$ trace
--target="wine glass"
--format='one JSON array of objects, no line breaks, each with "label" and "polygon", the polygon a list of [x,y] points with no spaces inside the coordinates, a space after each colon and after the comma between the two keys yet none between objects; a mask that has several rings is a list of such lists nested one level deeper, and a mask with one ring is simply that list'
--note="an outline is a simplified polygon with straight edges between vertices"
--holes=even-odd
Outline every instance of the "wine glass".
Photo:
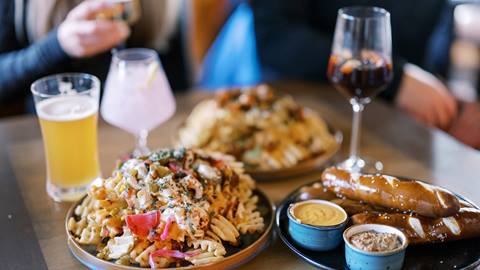
[{"label": "wine glass", "polygon": [[176,108],[176,104],[168,81],[157,54],[154,50],[142,48],[132,48],[113,52],[113,56],[106,82],[105,91],[102,102],[101,109],[101,115],[107,122],[131,133],[136,136],[136,148],[133,153],[135,156],[147,154],[149,150],[147,146],[147,139],[149,131],[166,121],[174,114]]},{"label": "wine glass", "polygon": [[380,162],[361,158],[359,154],[360,129],[362,112],[371,99],[384,89],[392,79],[391,38],[390,14],[384,9],[376,7],[356,7],[341,8],[338,13],[331,55],[329,62],[327,76],[336,89],[349,99],[353,112],[350,152],[348,159],[340,163],[339,166],[353,172],[381,172],[384,165]]}]

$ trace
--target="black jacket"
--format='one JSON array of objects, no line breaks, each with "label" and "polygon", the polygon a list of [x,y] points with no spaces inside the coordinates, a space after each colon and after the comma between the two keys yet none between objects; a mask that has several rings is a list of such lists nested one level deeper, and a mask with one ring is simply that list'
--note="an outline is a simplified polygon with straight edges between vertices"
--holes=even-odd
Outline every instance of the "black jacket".
[{"label": "black jacket", "polygon": [[31,82],[38,78],[56,71],[62,65],[70,59],[63,51],[60,46],[57,38],[56,31],[52,31],[46,38],[34,44],[27,47],[22,46],[16,38],[14,20],[14,0],[2,0],[0,3],[0,102],[19,96],[25,96],[28,91]]},{"label": "black jacket", "polygon": [[[30,94],[30,86],[33,81],[47,75],[63,72],[83,72],[95,75],[104,81],[108,72],[111,56],[110,51],[93,57],[82,59],[72,59],[64,52],[59,43],[56,29],[52,30],[45,38],[32,44],[22,44],[18,41],[15,31],[14,0],[0,0],[0,106],[4,106],[14,99],[23,98]],[[169,41],[169,49],[166,53],[159,55],[164,69],[173,89],[186,89],[190,86],[187,77],[187,68],[185,62],[185,56],[183,52],[181,34],[179,28]],[[142,44],[126,44],[133,46],[142,46]]]}]

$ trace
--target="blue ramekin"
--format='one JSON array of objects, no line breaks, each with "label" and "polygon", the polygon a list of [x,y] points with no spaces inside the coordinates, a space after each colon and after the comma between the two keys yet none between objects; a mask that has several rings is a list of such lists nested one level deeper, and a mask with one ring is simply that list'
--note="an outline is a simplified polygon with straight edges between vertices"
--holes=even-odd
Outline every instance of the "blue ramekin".
[{"label": "blue ramekin", "polygon": [[[342,241],[342,234],[348,220],[347,214],[343,208],[331,202],[323,200],[308,200],[306,201],[298,202],[290,205],[287,212],[289,220],[288,231],[294,242],[303,248],[315,251],[325,251],[334,249],[339,246]],[[345,219],[340,224],[332,226],[315,226],[302,223],[293,216],[292,212],[295,207],[305,203],[313,203],[326,204],[335,207],[344,213]]]},{"label": "blue ramekin", "polygon": [[[343,234],[343,238],[345,243],[345,257],[347,265],[350,270],[394,270],[401,269],[404,261],[405,251],[408,245],[407,239],[404,233],[394,227],[380,224],[362,224],[352,226],[346,229]],[[367,231],[373,231],[384,233],[392,233],[397,235],[401,238],[402,245],[398,248],[394,250],[386,252],[374,252],[364,251],[353,246],[349,241],[350,237],[356,234]]]}]

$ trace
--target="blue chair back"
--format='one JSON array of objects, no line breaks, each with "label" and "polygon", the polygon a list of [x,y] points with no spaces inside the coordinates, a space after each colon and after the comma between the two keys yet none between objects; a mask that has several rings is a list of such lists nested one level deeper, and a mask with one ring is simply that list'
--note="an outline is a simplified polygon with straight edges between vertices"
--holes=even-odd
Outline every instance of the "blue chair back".
[{"label": "blue chair back", "polygon": [[200,88],[213,90],[225,87],[245,86],[258,84],[261,80],[261,71],[257,56],[255,35],[253,13],[250,7],[247,3],[240,3],[235,9],[225,24],[211,47],[205,57],[202,66],[202,74],[200,77],[199,84]]}]

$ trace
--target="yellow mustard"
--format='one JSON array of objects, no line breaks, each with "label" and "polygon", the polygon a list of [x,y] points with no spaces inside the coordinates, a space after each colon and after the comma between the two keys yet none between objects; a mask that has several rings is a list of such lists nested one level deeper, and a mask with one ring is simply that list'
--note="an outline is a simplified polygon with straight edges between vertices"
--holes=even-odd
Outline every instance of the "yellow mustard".
[{"label": "yellow mustard", "polygon": [[332,226],[337,225],[345,221],[346,217],[345,213],[336,207],[331,205],[327,204],[312,202],[308,202],[297,205],[293,209],[293,213],[291,213],[294,217],[302,223],[315,226]]}]

